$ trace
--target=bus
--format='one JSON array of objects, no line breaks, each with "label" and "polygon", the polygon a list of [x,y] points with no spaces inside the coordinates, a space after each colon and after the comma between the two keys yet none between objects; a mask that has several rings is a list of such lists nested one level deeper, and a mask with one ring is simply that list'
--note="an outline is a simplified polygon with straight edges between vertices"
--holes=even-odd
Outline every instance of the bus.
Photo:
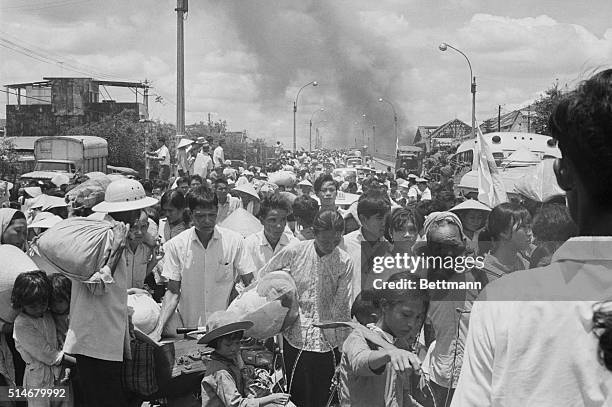
[{"label": "bus", "polygon": [[[498,167],[501,167],[503,161],[516,151],[520,149],[526,149],[535,154],[538,159],[540,160],[547,156],[560,158],[561,154],[555,140],[548,136],[533,133],[515,132],[491,132],[483,135],[489,146]],[[457,150],[449,159],[452,164],[459,166],[471,166],[476,148],[477,139],[471,139],[462,143]]]}]

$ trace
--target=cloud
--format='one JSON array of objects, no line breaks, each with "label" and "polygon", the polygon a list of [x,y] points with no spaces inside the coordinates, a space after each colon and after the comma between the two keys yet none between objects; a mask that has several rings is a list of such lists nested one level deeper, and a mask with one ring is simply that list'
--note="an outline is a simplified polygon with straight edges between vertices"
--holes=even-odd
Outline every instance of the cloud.
[{"label": "cloud", "polygon": [[[397,111],[400,132],[407,140],[417,125],[437,125],[457,117],[469,123],[471,115],[471,98],[467,65],[463,57],[453,51],[439,52],[437,44],[447,41],[465,52],[472,62],[478,85],[476,101],[477,116],[481,121],[496,114],[498,104],[508,109],[520,106],[538,96],[558,78],[561,85],[575,83],[596,68],[607,66],[612,55],[612,26],[599,16],[595,25],[589,23],[589,13],[606,4],[585,8],[566,4],[568,12],[558,3],[528,7],[529,2],[513,5],[478,0],[433,0],[426,2],[399,0],[368,1],[364,0],[273,0],[259,1],[211,0],[192,2],[185,24],[185,70],[187,122],[203,120],[208,112],[217,112],[213,119],[227,119],[230,129],[247,129],[251,138],[261,137],[291,145],[293,129],[292,105],[299,87],[315,79],[321,86],[305,88],[300,95],[297,116],[298,145],[307,146],[309,117],[323,105],[327,122],[321,124],[326,146],[349,146],[375,121],[378,147],[390,151],[395,144],[392,109],[388,104],[376,102],[380,96],[391,101]],[[152,93],[164,96],[165,104],[150,102],[150,111],[154,118],[175,122],[176,95],[176,1],[111,0],[83,2],[68,7],[0,9],[1,30],[22,43],[88,70],[108,74],[120,80],[151,80],[153,85]],[[59,76],[63,69],[57,64],[44,63],[0,47],[0,71],[4,84],[42,80],[42,76]],[[62,74],[82,76],[65,68]],[[123,95],[113,91],[112,96],[118,99]]]}]

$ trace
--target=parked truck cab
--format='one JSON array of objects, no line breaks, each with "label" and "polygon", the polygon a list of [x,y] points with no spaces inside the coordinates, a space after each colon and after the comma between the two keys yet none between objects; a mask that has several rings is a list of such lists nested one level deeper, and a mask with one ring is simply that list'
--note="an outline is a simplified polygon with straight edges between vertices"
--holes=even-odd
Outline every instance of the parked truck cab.
[{"label": "parked truck cab", "polygon": [[23,174],[21,178],[25,180],[49,180],[59,173],[63,173],[71,179],[89,172],[107,172],[108,144],[103,138],[92,136],[52,136],[48,137],[42,137],[34,143],[34,154],[36,162],[33,172]]}]

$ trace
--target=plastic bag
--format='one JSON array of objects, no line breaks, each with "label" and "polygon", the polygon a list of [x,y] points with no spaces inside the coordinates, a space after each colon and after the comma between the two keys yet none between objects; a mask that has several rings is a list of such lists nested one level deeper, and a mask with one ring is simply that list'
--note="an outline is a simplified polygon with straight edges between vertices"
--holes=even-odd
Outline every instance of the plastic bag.
[{"label": "plastic bag", "polygon": [[280,333],[295,322],[299,312],[298,308],[297,289],[293,278],[286,271],[275,271],[266,275],[248,288],[229,305],[227,311],[240,316],[242,320],[252,321],[254,325],[246,332],[244,336],[260,339],[266,339]]},{"label": "plastic bag", "polygon": [[36,271],[40,268],[29,258],[27,254],[23,252],[18,248],[12,245],[0,245],[0,259],[2,259],[2,265],[0,275],[0,319],[11,324],[19,313],[13,309],[11,303],[11,298],[14,282],[18,275],[25,272]]},{"label": "plastic bag", "polygon": [[558,196],[564,196],[565,192],[559,186],[556,179],[553,168],[555,159],[545,159],[528,170],[516,183],[514,188],[519,194],[538,202],[546,202],[552,198]]},{"label": "plastic bag", "polygon": [[[121,248],[127,234],[127,228],[124,223],[76,217],[67,219],[50,228],[34,244],[34,249],[43,261],[58,271],[70,278],[82,281],[87,281],[104,266],[106,265],[113,253],[113,248]],[[114,265],[109,265],[114,273]]]},{"label": "plastic bag", "polygon": [[153,298],[146,294],[132,294],[128,296],[127,303],[129,307],[133,309],[132,320],[134,326],[148,335],[154,330],[160,315],[160,306]]}]

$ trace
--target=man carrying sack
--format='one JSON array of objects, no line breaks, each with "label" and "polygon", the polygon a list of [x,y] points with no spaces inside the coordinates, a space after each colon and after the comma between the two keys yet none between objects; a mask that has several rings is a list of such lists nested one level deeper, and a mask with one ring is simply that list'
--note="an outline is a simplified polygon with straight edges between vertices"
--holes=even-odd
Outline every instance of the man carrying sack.
[{"label": "man carrying sack", "polygon": [[[125,242],[125,235],[114,239],[114,243],[106,265],[88,281],[73,279],[71,298],[71,308],[70,323],[63,351],[76,356],[82,392],[88,407],[129,406],[121,384],[122,361],[131,358],[128,322],[127,293],[127,272],[123,249]],[[112,182],[107,188],[104,201],[93,207],[94,212],[106,213],[91,215],[99,218],[103,216],[105,221],[132,225],[138,220],[141,209],[154,205],[158,202],[153,198],[147,197],[141,184],[134,180],[122,179]],[[65,241],[66,250],[70,247],[71,242]]]}]

